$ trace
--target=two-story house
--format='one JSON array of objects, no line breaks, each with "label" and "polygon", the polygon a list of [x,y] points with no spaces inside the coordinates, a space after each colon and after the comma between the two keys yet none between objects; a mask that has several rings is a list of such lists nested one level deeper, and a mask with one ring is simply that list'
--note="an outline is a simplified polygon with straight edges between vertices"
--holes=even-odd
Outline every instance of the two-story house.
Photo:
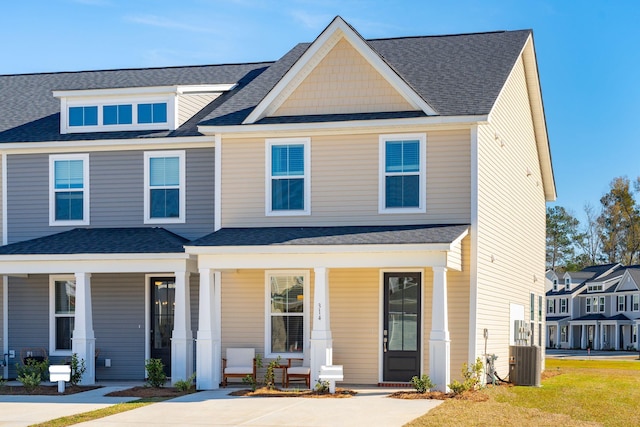
[{"label": "two-story house", "polygon": [[556,348],[574,348],[602,350],[622,350],[638,347],[637,331],[640,320],[640,269],[636,266],[625,267],[619,264],[604,265],[588,267],[578,272],[566,272],[562,277],[563,282],[559,285],[557,276],[554,272],[547,273],[555,285],[546,293],[547,307],[547,347]]},{"label": "two-story house", "polygon": [[311,43],[301,43],[274,63],[0,76],[0,152],[2,156],[2,239],[0,272],[3,276],[2,340],[6,354],[43,346],[51,357],[64,358],[75,352],[88,362],[86,378],[143,378],[145,358],[163,357],[173,381],[186,378],[196,369],[198,389],[218,388],[222,358],[227,347],[254,347],[267,358],[300,357],[310,366],[313,385],[323,364],[343,365],[345,382],[367,384],[407,382],[413,375],[428,374],[442,391],[464,364],[488,352],[498,354],[497,371],[507,375],[509,345],[514,343],[514,321],[532,321],[532,342],[543,342],[545,203],[556,195],[532,34],[531,30],[366,40],[339,16]]}]

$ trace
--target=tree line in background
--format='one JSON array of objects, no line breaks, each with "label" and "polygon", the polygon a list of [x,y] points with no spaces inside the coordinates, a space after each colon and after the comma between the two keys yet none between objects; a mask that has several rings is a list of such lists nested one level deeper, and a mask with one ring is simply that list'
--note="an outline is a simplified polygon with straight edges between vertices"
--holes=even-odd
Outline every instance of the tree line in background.
[{"label": "tree line in background", "polygon": [[599,206],[595,207],[590,204],[585,205],[584,210],[586,222],[582,224],[571,212],[560,206],[548,207],[546,217],[546,264],[548,269],[572,271],[579,270],[589,265],[613,263],[621,263],[626,266],[640,264],[640,205],[636,199],[640,192],[640,176],[633,183],[626,177],[618,177],[611,182],[609,191],[601,197]]}]

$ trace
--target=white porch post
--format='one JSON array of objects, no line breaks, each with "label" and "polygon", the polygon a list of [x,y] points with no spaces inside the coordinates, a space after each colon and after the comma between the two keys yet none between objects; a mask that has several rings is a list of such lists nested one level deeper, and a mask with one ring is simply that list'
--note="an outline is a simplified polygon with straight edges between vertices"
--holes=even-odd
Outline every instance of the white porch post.
[{"label": "white porch post", "polygon": [[179,380],[184,380],[190,377],[193,372],[193,337],[191,327],[189,272],[184,272],[175,272],[175,299],[174,322],[174,328],[172,332],[171,347],[171,378],[172,384]]},{"label": "white porch post", "polygon": [[620,344],[620,328],[622,328],[622,326],[617,324],[614,325],[615,341],[615,350],[621,350]]},{"label": "white porch post", "polygon": [[332,337],[330,325],[329,291],[328,274],[327,268],[323,267],[316,267],[314,270],[315,277],[314,288],[314,301],[313,318],[311,336],[310,366],[311,370],[311,389],[318,382],[321,365],[330,365],[333,363],[332,358]]},{"label": "white porch post", "polygon": [[74,324],[74,328],[72,338],[72,353],[76,353],[79,360],[84,360],[86,369],[79,384],[84,385],[91,385],[95,383],[95,337],[93,327],[92,311],[91,288],[91,273],[75,273],[76,287],[76,303]]},{"label": "white porch post", "polygon": [[556,346],[560,346],[561,342],[561,329],[562,327],[558,321],[558,324],[556,328],[556,337],[555,344]]},{"label": "white porch post", "polygon": [[433,383],[436,384],[436,390],[444,392],[448,392],[448,385],[450,382],[450,340],[448,326],[448,310],[447,283],[446,278],[447,268],[443,267],[433,267],[433,286],[432,309],[432,328],[430,334],[429,346],[430,350],[429,371],[429,375]]},{"label": "white porch post", "polygon": [[569,323],[568,326],[568,348],[572,349],[574,345],[573,336],[573,330],[574,326]]},{"label": "white porch post", "polygon": [[582,324],[584,325],[580,325],[581,329],[581,349],[586,349],[587,347],[587,338],[586,325]]},{"label": "white porch post", "polygon": [[200,269],[199,310],[199,317],[196,347],[197,352],[196,359],[196,386],[198,390],[210,390],[219,388],[221,368],[221,326],[220,319],[221,297],[221,273],[208,269]]},{"label": "white porch post", "polygon": [[600,349],[600,327],[598,323],[596,322],[594,326],[594,339],[593,346],[592,350],[596,350]]}]

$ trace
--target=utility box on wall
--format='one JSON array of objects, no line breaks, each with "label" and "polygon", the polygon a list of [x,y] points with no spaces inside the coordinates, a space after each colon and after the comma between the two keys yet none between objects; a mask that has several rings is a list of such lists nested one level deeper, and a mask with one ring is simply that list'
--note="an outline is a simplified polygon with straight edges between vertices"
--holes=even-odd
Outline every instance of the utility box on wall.
[{"label": "utility box on wall", "polygon": [[534,386],[539,387],[541,384],[541,348],[538,346],[510,346],[510,356],[509,360],[510,370],[510,379],[513,384],[525,386]]}]

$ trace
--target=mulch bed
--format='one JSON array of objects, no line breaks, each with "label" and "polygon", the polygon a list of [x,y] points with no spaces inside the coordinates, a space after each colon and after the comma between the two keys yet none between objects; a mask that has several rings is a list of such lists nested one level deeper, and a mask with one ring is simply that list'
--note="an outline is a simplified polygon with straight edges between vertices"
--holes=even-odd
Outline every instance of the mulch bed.
[{"label": "mulch bed", "polygon": [[22,386],[13,386],[5,385],[0,387],[0,395],[69,395],[101,388],[101,386],[76,386],[66,385],[64,393],[58,393],[57,385],[53,386],[44,386],[42,385],[38,386],[30,393]]},{"label": "mulch bed", "polygon": [[469,391],[458,394],[452,393],[446,393],[434,391],[434,392],[419,393],[415,391],[399,391],[391,394],[387,397],[399,399],[427,399],[438,400],[457,399],[478,402],[486,401],[490,398],[486,394],[475,391]]},{"label": "mulch bed", "polygon": [[232,396],[269,397],[293,397],[316,398],[348,398],[358,394],[355,391],[341,388],[336,388],[335,395],[328,392],[321,392],[313,390],[294,390],[290,391],[277,389],[271,390],[267,388],[260,388],[254,391],[247,389],[238,390],[228,393]]},{"label": "mulch bed", "polygon": [[167,387],[157,388],[146,386],[137,386],[135,387],[106,394],[106,396],[113,397],[127,397],[150,398],[173,398],[182,396],[196,392],[197,390],[193,389],[186,391],[181,391],[172,387]]}]

